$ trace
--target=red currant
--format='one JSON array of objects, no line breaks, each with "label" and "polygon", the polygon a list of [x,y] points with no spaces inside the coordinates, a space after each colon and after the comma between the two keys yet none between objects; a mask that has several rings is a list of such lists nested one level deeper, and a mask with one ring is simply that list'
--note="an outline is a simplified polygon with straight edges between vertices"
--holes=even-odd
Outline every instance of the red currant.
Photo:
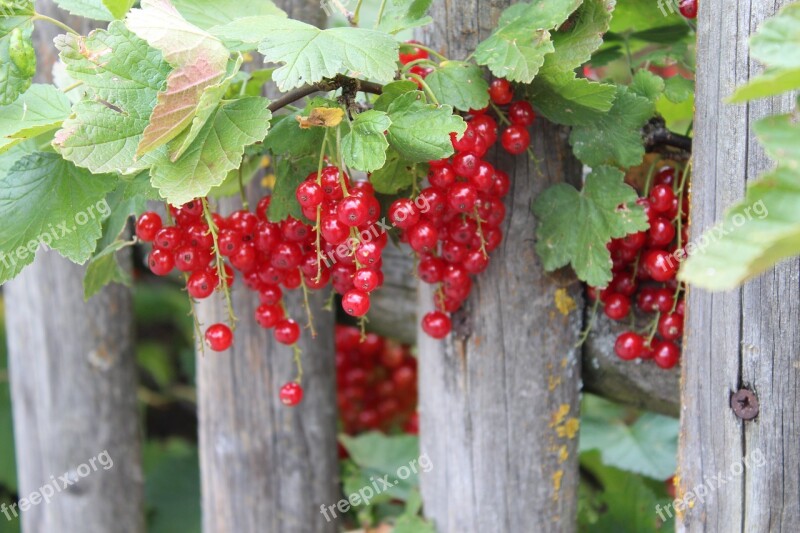
[{"label": "red currant", "polygon": [[500,78],[502,79],[496,79],[491,82],[489,90],[490,97],[496,105],[505,105],[511,103],[514,96],[512,88],[510,84],[507,80]]},{"label": "red currant", "polygon": [[300,336],[300,327],[293,319],[283,319],[277,323],[273,332],[275,339],[280,343],[287,345],[292,345],[296,343]]},{"label": "red currant", "polygon": [[283,404],[290,407],[298,405],[302,401],[303,395],[303,389],[300,384],[293,382],[289,382],[282,386],[280,390],[280,399]]},{"label": "red currant", "polygon": [[615,351],[619,358],[625,360],[631,360],[635,359],[641,355],[644,349],[644,340],[641,335],[631,332],[626,332],[619,335],[615,343]]},{"label": "red currant", "polygon": [[156,212],[145,212],[138,218],[136,226],[136,233],[139,239],[145,242],[152,242],[155,238],[156,234],[162,227],[162,219]]},{"label": "red currant", "polygon": [[220,323],[218,323],[211,326],[206,330],[205,339],[208,346],[213,350],[218,352],[227,350],[231,346],[233,339],[233,333],[227,325]]},{"label": "red currant", "polygon": [[422,324],[423,331],[431,337],[437,339],[444,339],[450,332],[452,327],[450,318],[445,314],[438,311],[428,313],[423,317]]},{"label": "red currant", "polygon": [[509,153],[513,155],[519,155],[525,152],[530,147],[530,135],[525,127],[517,125],[511,125],[502,134],[501,139],[501,143],[504,149]]}]

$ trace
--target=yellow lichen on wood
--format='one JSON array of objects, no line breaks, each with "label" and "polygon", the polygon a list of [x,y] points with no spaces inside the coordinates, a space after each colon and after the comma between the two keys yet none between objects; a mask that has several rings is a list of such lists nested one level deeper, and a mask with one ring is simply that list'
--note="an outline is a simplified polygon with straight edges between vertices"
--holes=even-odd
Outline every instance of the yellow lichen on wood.
[{"label": "yellow lichen on wood", "polygon": [[563,470],[559,470],[553,473],[551,477],[552,477],[553,489],[554,491],[553,496],[553,500],[556,501],[558,500],[563,476]]},{"label": "yellow lichen on wood", "polygon": [[570,296],[565,288],[560,288],[555,291],[555,303],[557,308],[562,315],[567,316],[571,312],[577,309],[577,305],[573,298]]},{"label": "yellow lichen on wood", "polygon": [[556,426],[556,431],[559,437],[565,437],[569,439],[573,439],[578,432],[580,424],[578,418],[571,417],[562,425]]},{"label": "yellow lichen on wood", "polygon": [[569,413],[570,409],[570,404],[561,404],[558,409],[553,415],[551,419],[550,427],[555,427],[561,424]]},{"label": "yellow lichen on wood", "polygon": [[568,449],[566,445],[562,445],[559,449],[558,454],[558,460],[559,464],[563,463],[569,458],[569,454]]}]

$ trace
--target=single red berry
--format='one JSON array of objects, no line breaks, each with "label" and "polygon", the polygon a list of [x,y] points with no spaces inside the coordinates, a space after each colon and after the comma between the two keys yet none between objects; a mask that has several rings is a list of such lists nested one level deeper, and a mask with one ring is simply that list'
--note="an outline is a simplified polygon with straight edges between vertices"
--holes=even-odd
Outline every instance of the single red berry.
[{"label": "single red berry", "polygon": [[202,265],[203,261],[201,257],[201,253],[195,248],[190,246],[183,246],[175,252],[175,267],[182,272],[192,272],[200,268],[206,267],[208,265]]},{"label": "single red berry", "polygon": [[450,333],[452,326],[450,318],[446,314],[437,311],[427,313],[423,318],[422,323],[422,330],[431,337],[437,339],[443,339]]},{"label": "single red berry", "polygon": [[436,187],[445,188],[447,187],[456,181],[456,174],[452,166],[448,163],[443,166],[437,167],[431,167],[428,175],[428,179],[431,185]]},{"label": "single red berry", "polygon": [[321,204],[324,199],[324,194],[321,186],[315,181],[304,181],[297,187],[296,194],[296,198],[299,204],[303,207],[316,207]]},{"label": "single red berry", "polygon": [[460,152],[453,157],[453,169],[457,175],[468,179],[475,176],[479,171],[480,159],[474,152]]},{"label": "single red berry", "polygon": [[502,134],[501,139],[501,143],[504,149],[509,153],[513,155],[519,155],[525,152],[530,147],[530,135],[527,129],[518,125],[511,125]]},{"label": "single red berry", "polygon": [[262,304],[255,310],[255,320],[260,326],[266,329],[270,329],[276,326],[278,322],[285,318],[285,313],[282,306],[278,305],[270,305]]},{"label": "single red berry", "polygon": [[157,232],[153,241],[154,247],[164,250],[174,251],[183,243],[183,233],[176,227],[172,226],[170,227],[164,227]]},{"label": "single red berry", "polygon": [[622,247],[637,251],[643,247],[646,241],[647,235],[643,230],[638,232],[629,234],[619,241]]},{"label": "single red berry", "polygon": [[208,269],[203,270],[199,270],[191,274],[187,281],[187,291],[192,298],[199,299],[204,299],[210,296],[218,283],[218,277],[215,273]]},{"label": "single red berry", "polygon": [[152,273],[158,276],[165,276],[171,272],[174,267],[174,257],[172,253],[166,250],[154,248],[149,255],[148,260],[148,265]]},{"label": "single red berry", "polygon": [[298,405],[302,401],[303,395],[303,389],[300,384],[293,382],[289,382],[282,386],[280,392],[280,399],[283,404],[290,407]]},{"label": "single red berry", "polygon": [[663,248],[670,244],[674,239],[676,232],[675,226],[668,219],[659,216],[652,221],[648,233],[648,245],[654,248]]},{"label": "single red berry", "polygon": [[408,229],[406,233],[408,242],[412,249],[419,253],[429,253],[437,244],[439,235],[438,231],[434,225],[427,221],[422,221]]},{"label": "single red berry", "polygon": [[353,279],[354,284],[357,289],[366,293],[370,293],[378,287],[380,280],[380,276],[378,272],[369,268],[364,268],[357,271]]},{"label": "single red berry", "polygon": [[220,254],[226,257],[230,257],[234,255],[237,250],[241,247],[244,241],[243,235],[238,231],[226,228],[220,231],[218,237],[218,245]]},{"label": "single red berry", "polygon": [[535,122],[535,113],[530,103],[526,101],[516,101],[511,104],[508,111],[508,117],[512,123],[524,127],[529,127]]},{"label": "single red berry", "polygon": [[664,166],[655,174],[654,181],[655,185],[667,185],[671,186],[674,182],[675,178],[675,168],[668,166]]},{"label": "single red berry", "polygon": [[505,79],[499,78],[501,79],[496,79],[491,82],[489,90],[490,97],[495,104],[500,105],[510,104],[514,96],[511,84]]},{"label": "single red berry", "polygon": [[664,250],[656,249],[647,252],[644,257],[644,266],[651,278],[662,283],[674,278],[678,268],[678,262],[673,256]]},{"label": "single red berry", "polygon": [[364,224],[369,216],[369,212],[367,204],[364,198],[353,196],[349,196],[341,201],[338,206],[337,215],[340,222],[350,227],[355,227]]},{"label": "single red berry", "polygon": [[666,369],[672,368],[679,362],[680,356],[680,350],[676,344],[670,341],[657,341],[653,347],[653,361],[660,367]]},{"label": "single red berry", "polygon": [[484,137],[488,145],[493,145],[496,143],[499,134],[497,122],[489,115],[484,114],[475,117],[470,120],[470,124],[475,128],[480,135]]},{"label": "single red berry", "polygon": [[679,339],[683,333],[683,315],[676,313],[663,314],[658,323],[658,332],[664,340],[673,341]]},{"label": "single red berry", "polygon": [[388,214],[389,218],[394,225],[402,229],[407,229],[419,223],[420,215],[413,201],[405,198],[401,198],[392,203],[389,209]]},{"label": "single red berry", "polygon": [[466,270],[471,274],[480,274],[488,268],[489,263],[489,259],[480,248],[469,252],[464,260],[463,265]]},{"label": "single red berry", "polygon": [[162,227],[162,219],[156,212],[145,212],[138,218],[136,226],[136,233],[139,239],[145,242],[152,242],[155,238],[156,234]]},{"label": "single red berry", "polygon": [[698,9],[698,0],[681,0],[679,4],[679,11],[685,18],[690,19],[694,19],[697,17]]},{"label": "single red berry", "polygon": [[205,339],[208,346],[213,350],[218,352],[227,350],[231,346],[233,339],[233,333],[227,325],[220,323],[218,323],[211,326],[206,330]]},{"label": "single red berry", "polygon": [[615,352],[619,358],[627,361],[635,359],[641,355],[644,349],[644,340],[642,336],[633,332],[628,331],[623,333],[617,337],[615,344]]},{"label": "single red berry", "polygon": [[300,336],[300,327],[293,319],[283,319],[277,323],[273,332],[275,339],[280,343],[287,345],[292,345],[296,343]]},{"label": "single red berry", "polygon": [[651,191],[649,197],[651,208],[658,213],[667,213],[672,207],[675,200],[675,194],[670,185],[661,184],[659,185],[655,185]]},{"label": "single red berry", "polygon": [[624,319],[628,314],[630,310],[630,299],[625,295],[617,293],[612,293],[606,298],[604,312],[610,319],[618,321]]},{"label": "single red berry", "polygon": [[421,44],[417,41],[411,40],[400,45],[399,61],[404,65],[420,59],[426,59],[430,56],[427,51],[412,45]]},{"label": "single red berry", "polygon": [[335,245],[341,244],[347,240],[350,235],[350,230],[348,226],[340,221],[338,218],[330,217],[322,217],[320,232],[323,239],[330,244]]},{"label": "single red berry", "polygon": [[368,293],[358,289],[353,289],[344,294],[342,298],[342,306],[345,312],[350,315],[356,317],[364,316],[368,312],[370,305],[370,299]]},{"label": "single red berry", "polygon": [[447,189],[447,197],[448,205],[454,210],[461,213],[465,213],[472,212],[478,199],[478,194],[475,188],[469,183],[458,182],[454,184]]}]

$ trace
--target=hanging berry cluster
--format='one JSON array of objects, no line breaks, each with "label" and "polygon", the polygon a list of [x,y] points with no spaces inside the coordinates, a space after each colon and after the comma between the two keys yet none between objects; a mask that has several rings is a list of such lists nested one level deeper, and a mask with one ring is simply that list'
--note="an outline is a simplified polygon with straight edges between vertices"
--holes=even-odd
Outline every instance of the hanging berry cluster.
[{"label": "hanging berry cluster", "polygon": [[335,335],[337,383],[337,403],[344,432],[350,435],[372,430],[390,431],[395,429],[414,434],[418,433],[417,408],[417,363],[409,347],[372,333],[367,334],[363,339],[359,329],[351,326],[337,325]]},{"label": "hanging berry cluster", "polygon": [[589,297],[594,301],[598,296],[606,315],[613,320],[622,321],[630,315],[633,300],[642,313],[654,315],[649,326],[640,331],[632,329],[619,335],[615,344],[615,352],[622,360],[651,359],[661,368],[668,369],[679,363],[681,350],[679,344],[683,334],[684,312],[683,286],[676,280],[680,257],[686,257],[683,248],[687,242],[687,230],[689,199],[686,193],[688,171],[678,175],[673,167],[665,166],[656,173],[649,193],[637,202],[646,212],[649,223],[648,231],[637,232],[612,241],[608,246],[612,256],[614,277],[608,287],[601,289],[588,287]]}]

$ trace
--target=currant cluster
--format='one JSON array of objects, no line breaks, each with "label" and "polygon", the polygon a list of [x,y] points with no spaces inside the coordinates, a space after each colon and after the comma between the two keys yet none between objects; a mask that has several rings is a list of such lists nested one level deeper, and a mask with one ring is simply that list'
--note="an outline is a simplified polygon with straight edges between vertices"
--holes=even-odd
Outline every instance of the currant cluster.
[{"label": "currant cluster", "polygon": [[347,314],[356,317],[363,317],[370,309],[370,293],[383,284],[382,261],[382,252],[388,241],[388,234],[376,225],[380,218],[381,208],[371,184],[367,181],[351,181],[345,172],[334,166],[327,166],[318,173],[313,171],[296,189],[296,197],[306,218],[317,221],[310,248],[299,265],[308,287],[314,289],[322,288],[330,281],[335,291],[342,296],[342,307]]},{"label": "currant cluster", "polygon": [[411,354],[410,348],[372,333],[363,338],[359,328],[337,325],[335,334],[337,386],[337,401],[340,415],[345,433],[352,435],[371,430],[387,431],[401,427],[406,433],[418,433],[418,425],[416,413],[417,401],[417,361]]},{"label": "currant cluster", "polygon": [[[268,222],[266,215],[270,199],[267,195],[259,201],[255,214],[247,210],[239,210],[226,217],[207,211],[205,200],[197,199],[179,207],[170,206],[169,210],[173,225],[165,225],[160,215],[154,212],[143,213],[137,221],[136,232],[140,240],[152,243],[153,247],[148,257],[150,271],[159,276],[166,276],[176,269],[186,276],[186,291],[193,299],[200,300],[210,297],[224,283],[230,288],[238,271],[245,285],[259,295],[260,304],[255,313],[255,320],[262,327],[273,330],[274,338],[282,344],[294,345],[300,337],[300,325],[286,315],[282,300],[282,288],[295,289],[303,283],[303,270],[298,268],[311,246],[313,238],[311,227],[291,217],[279,224]],[[206,343],[213,351],[225,351],[233,344],[233,333],[227,324],[217,323],[208,327],[205,332]],[[288,405],[296,405],[302,397],[302,389],[298,383],[290,382],[281,389],[281,400]]]},{"label": "currant cluster", "polygon": [[606,315],[613,320],[620,321],[628,317],[634,301],[642,312],[655,315],[648,330],[643,332],[627,331],[618,336],[615,345],[615,352],[622,360],[651,359],[660,367],[667,369],[674,367],[680,360],[679,342],[683,334],[684,306],[682,287],[675,278],[681,256],[679,252],[687,241],[688,196],[683,194],[686,187],[685,175],[679,180],[673,167],[665,166],[654,175],[654,185],[647,196],[636,201],[645,209],[649,223],[649,230],[630,234],[623,238],[612,240],[608,246],[612,256],[614,276],[609,285],[602,289],[590,287],[588,291],[591,299],[599,298]]},{"label": "currant cluster", "polygon": [[[501,244],[503,235],[500,227],[505,217],[506,209],[502,199],[510,190],[509,176],[483,159],[490,148],[500,140],[504,149],[514,155],[524,153],[530,145],[529,127],[536,119],[532,107],[526,101],[513,102],[512,86],[505,80],[496,80],[491,84],[490,95],[497,112],[509,125],[500,136],[497,122],[485,109],[471,112],[467,119],[467,129],[461,137],[452,137],[455,154],[450,158],[431,162],[427,185],[414,198],[396,200],[391,206],[388,214],[392,223],[401,230],[401,241],[408,243],[418,256],[418,276],[426,283],[438,285],[434,303],[437,310],[424,315],[421,328],[431,337],[441,339],[450,333],[452,326],[449,314],[459,309],[470,293],[473,276],[485,271],[489,264],[489,254]],[[509,105],[507,114],[499,107]]]}]

